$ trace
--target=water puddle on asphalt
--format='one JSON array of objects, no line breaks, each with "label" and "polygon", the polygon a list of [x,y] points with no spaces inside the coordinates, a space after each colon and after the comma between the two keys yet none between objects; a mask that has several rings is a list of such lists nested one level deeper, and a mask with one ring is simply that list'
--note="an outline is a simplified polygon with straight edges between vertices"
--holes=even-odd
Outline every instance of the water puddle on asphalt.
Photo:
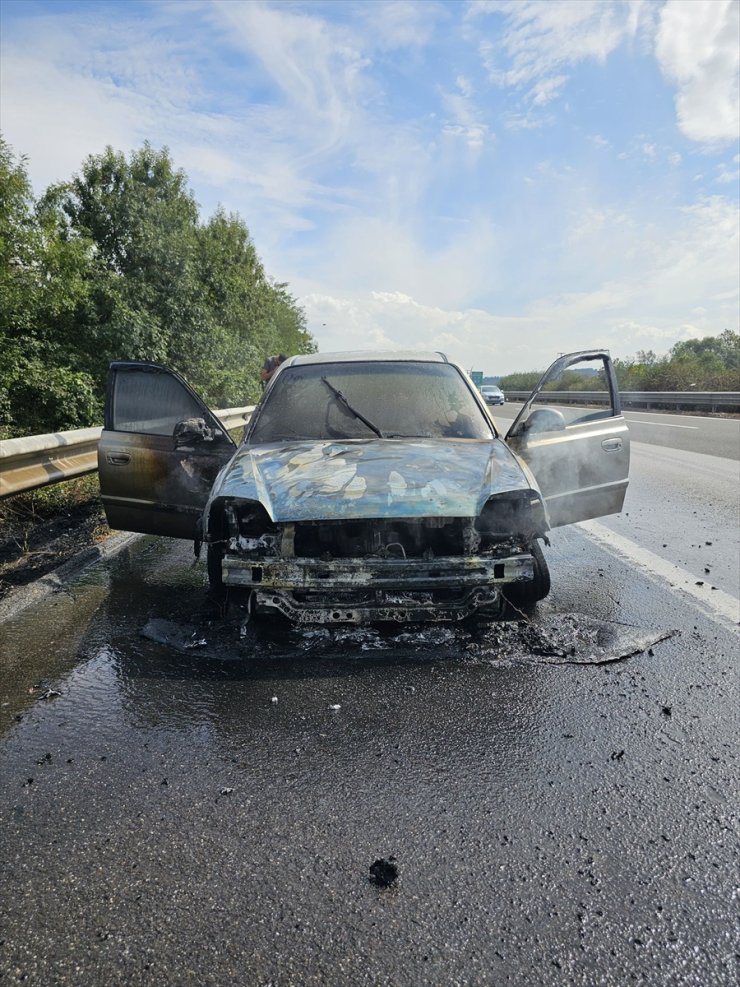
[{"label": "water puddle on asphalt", "polygon": [[348,626],[295,628],[279,621],[244,621],[245,611],[233,606],[224,617],[208,602],[202,565],[193,566],[186,551],[177,547],[163,553],[159,541],[141,540],[108,565],[95,567],[73,584],[7,622],[0,637],[0,734],[23,721],[33,725],[45,710],[78,726],[105,721],[114,708],[145,710],[153,720],[175,705],[180,711],[176,722],[201,715],[196,683],[202,684],[204,708],[210,709],[221,682],[228,696],[239,681],[247,691],[262,681],[301,681],[305,688],[321,691],[324,682],[382,671],[381,679],[403,689],[409,663],[438,669],[446,661],[475,673],[477,669],[570,664],[596,665],[637,656],[676,632],[587,617],[577,613],[558,613],[543,606],[531,620],[502,620],[474,630],[451,624],[414,624],[382,627]]}]

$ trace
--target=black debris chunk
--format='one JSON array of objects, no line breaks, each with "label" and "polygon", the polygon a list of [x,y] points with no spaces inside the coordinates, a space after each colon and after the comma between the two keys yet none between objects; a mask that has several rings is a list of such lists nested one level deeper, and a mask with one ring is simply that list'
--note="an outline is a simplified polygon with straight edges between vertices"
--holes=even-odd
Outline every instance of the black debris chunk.
[{"label": "black debris chunk", "polygon": [[664,705],[661,710],[662,714],[667,717],[671,717],[672,713],[672,707],[670,706]]},{"label": "black debris chunk", "polygon": [[380,887],[386,888],[392,886],[398,878],[398,868],[395,862],[396,858],[391,855],[388,859],[382,858],[376,859],[369,869],[372,881]]}]

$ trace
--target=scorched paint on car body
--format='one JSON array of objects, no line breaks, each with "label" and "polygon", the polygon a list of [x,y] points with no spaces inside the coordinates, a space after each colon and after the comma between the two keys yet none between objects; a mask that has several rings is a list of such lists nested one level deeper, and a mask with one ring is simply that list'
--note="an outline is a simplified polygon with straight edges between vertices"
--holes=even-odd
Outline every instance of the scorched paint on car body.
[{"label": "scorched paint on car body", "polygon": [[505,490],[531,490],[532,481],[502,443],[476,439],[420,440],[371,439],[350,441],[298,442],[239,448],[213,490],[219,497],[237,497],[259,500],[273,521],[384,517],[478,516],[488,496]]},{"label": "scorched paint on car body", "polygon": [[521,604],[542,598],[549,591],[549,577],[538,539],[546,540],[549,526],[619,511],[626,490],[629,446],[610,359],[603,350],[563,356],[553,367],[561,369],[577,361],[601,361],[613,406],[562,425],[557,413],[525,406],[504,440],[498,433],[482,399],[462,369],[439,354],[319,354],[289,359],[272,378],[237,449],[188,384],[167,368],[133,362],[112,364],[99,457],[102,495],[110,523],[119,528],[187,537],[207,543],[209,579],[216,592],[238,587],[247,591],[250,612],[278,612],[299,623],[319,623],[461,619],[481,611],[495,615],[506,597]]}]

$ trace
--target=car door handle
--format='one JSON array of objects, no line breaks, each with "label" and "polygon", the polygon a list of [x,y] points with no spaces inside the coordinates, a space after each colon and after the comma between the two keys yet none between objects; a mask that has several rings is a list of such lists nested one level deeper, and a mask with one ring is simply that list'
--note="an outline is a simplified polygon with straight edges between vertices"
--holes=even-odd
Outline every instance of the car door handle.
[{"label": "car door handle", "polygon": [[129,453],[121,453],[119,454],[107,454],[106,458],[107,464],[115,466],[129,464],[131,457]]},{"label": "car door handle", "polygon": [[603,440],[601,444],[603,449],[608,452],[617,451],[621,450],[622,446],[622,439],[617,437],[618,438],[608,438]]}]

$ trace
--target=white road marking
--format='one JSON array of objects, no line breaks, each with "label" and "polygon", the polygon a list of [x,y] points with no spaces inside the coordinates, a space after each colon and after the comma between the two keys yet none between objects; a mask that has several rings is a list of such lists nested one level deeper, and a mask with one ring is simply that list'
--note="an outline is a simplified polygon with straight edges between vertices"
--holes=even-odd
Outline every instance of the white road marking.
[{"label": "white road marking", "polygon": [[683,429],[698,430],[700,426],[688,426],[670,423],[658,422],[650,422],[637,419],[628,418],[627,420],[632,424],[643,424],[651,426],[681,428]]},{"label": "white road marking", "polygon": [[[738,418],[719,418],[708,415],[702,415],[697,413],[692,415],[671,414],[670,417],[675,418],[682,418],[695,421],[698,420],[705,422],[725,423],[737,426],[738,422]],[[655,411],[642,411],[634,409],[626,409],[622,408],[623,412],[627,411],[631,415],[644,415],[655,416],[659,413]]]},{"label": "white road marking", "polygon": [[696,576],[684,569],[660,557],[595,521],[579,522],[578,527],[613,554],[628,559],[649,574],[668,583],[672,589],[688,595],[700,603],[704,611],[711,611],[710,616],[717,616],[731,623],[736,631],[740,618],[740,600],[721,590],[712,590],[708,582],[698,585]]}]

